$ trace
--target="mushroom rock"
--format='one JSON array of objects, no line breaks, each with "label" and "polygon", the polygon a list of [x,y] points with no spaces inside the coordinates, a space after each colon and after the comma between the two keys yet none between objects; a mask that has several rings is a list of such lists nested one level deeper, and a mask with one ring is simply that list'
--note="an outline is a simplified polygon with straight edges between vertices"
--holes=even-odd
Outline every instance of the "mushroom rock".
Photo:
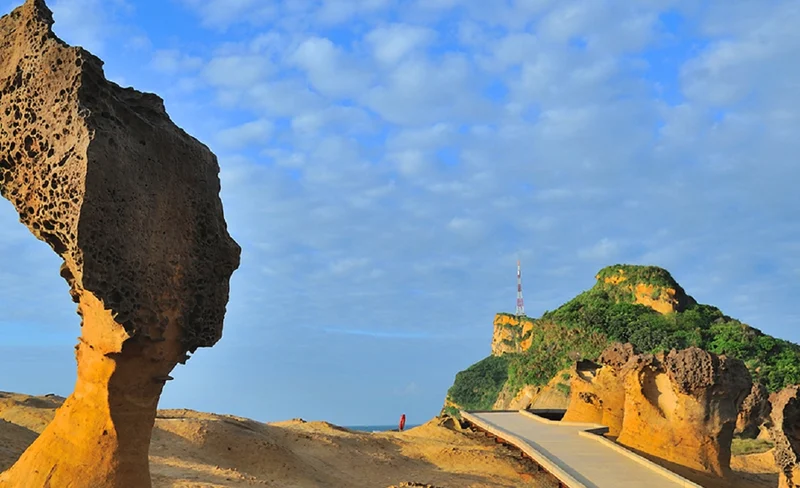
[{"label": "mushroom rock", "polygon": [[739,360],[716,355],[695,347],[679,351],[672,350],[667,356],[640,355],[633,358],[626,365],[624,419],[618,442],[629,447],[690,468],[723,476],[730,471],[730,448],[739,408],[751,389],[751,377],[744,364]]},{"label": "mushroom rock", "polygon": [[772,424],[769,431],[771,439],[775,446],[773,453],[779,472],[779,488],[793,488],[800,487],[800,464],[799,460],[800,446],[800,386],[790,386],[780,392],[770,396],[770,401],[772,405],[771,416]]},{"label": "mushroom rock", "polygon": [[78,373],[74,392],[57,412],[53,421],[10,469],[0,476],[0,487],[41,486],[68,487],[149,487],[148,450],[159,397],[172,369],[200,347],[212,347],[221,337],[231,275],[239,264],[240,248],[228,234],[220,198],[219,165],[210,150],[172,123],[160,98],[106,81],[100,60],[83,49],[68,46],[54,35],[52,13],[42,0],[29,0],[22,6],[0,19],[0,193],[15,206],[23,223],[62,258],[61,275],[66,279],[82,320],[76,355]]},{"label": "mushroom rock", "polygon": [[743,402],[738,416],[734,433],[744,438],[757,438],[760,434],[763,425],[769,421],[771,407],[769,400],[769,394],[765,386],[759,383],[754,383],[750,393]]}]

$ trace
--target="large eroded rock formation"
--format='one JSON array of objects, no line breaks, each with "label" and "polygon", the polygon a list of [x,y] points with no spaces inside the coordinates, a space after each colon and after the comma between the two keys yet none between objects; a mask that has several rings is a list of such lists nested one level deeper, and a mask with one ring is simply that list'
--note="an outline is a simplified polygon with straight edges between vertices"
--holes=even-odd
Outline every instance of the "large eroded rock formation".
[{"label": "large eroded rock formation", "polygon": [[750,393],[746,398],[741,406],[736,425],[735,435],[745,438],[757,438],[761,433],[765,425],[769,424],[771,408],[768,390],[763,384],[758,383],[754,383]]},{"label": "large eroded rock formation", "polygon": [[632,344],[616,344],[610,345],[601,355],[598,364],[588,361],[583,361],[576,364],[576,374],[571,383],[570,393],[571,397],[564,421],[597,423],[609,427],[609,436],[619,436],[622,428],[625,402],[625,391],[623,379],[626,372],[623,368],[635,354]]},{"label": "large eroded rock formation", "polygon": [[731,444],[739,407],[751,390],[751,376],[742,361],[713,354],[698,348],[691,348],[681,351],[672,351],[663,359],[648,355],[633,358],[635,366],[629,362],[630,371],[625,377],[625,410],[622,429],[618,441],[623,444],[684,466],[722,476],[728,474],[730,468]]},{"label": "large eroded rock formation", "polygon": [[671,352],[667,355],[633,354],[632,347],[616,344],[607,349],[601,357],[602,367],[583,369],[590,370],[572,381],[572,396],[565,420],[601,423],[609,426],[611,435],[618,435],[618,442],[639,451],[694,469],[721,475],[728,474],[730,463],[730,447],[740,405],[751,390],[751,376],[741,361],[717,355],[695,348]]},{"label": "large eroded rock formation", "polygon": [[772,405],[771,418],[770,436],[775,445],[773,452],[779,472],[779,488],[795,488],[800,487],[800,386],[792,386],[770,396],[770,401]]},{"label": "large eroded rock formation", "polygon": [[0,193],[14,204],[22,221],[36,237],[48,243],[64,260],[61,270],[82,318],[81,335],[76,350],[78,377],[74,391],[42,434],[10,470],[0,475],[0,487],[39,486],[68,487],[150,487],[147,453],[159,396],[171,370],[199,347],[210,347],[220,340],[231,275],[238,266],[240,249],[227,233],[219,192],[218,163],[210,150],[170,122],[160,97],[119,87],[105,79],[100,60],[85,50],[66,45],[52,33],[53,16],[42,0],[30,0],[0,20]]}]

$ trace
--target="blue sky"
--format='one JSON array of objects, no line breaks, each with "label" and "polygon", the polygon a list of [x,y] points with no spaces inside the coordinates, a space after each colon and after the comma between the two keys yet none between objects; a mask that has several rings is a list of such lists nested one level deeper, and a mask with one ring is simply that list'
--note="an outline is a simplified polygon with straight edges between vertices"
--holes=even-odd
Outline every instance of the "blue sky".
[{"label": "blue sky", "polygon": [[[231,233],[243,247],[242,266],[234,275],[223,339],[215,348],[200,350],[165,389],[161,406],[231,413],[267,421],[301,417],[350,425],[394,422],[404,411],[414,424],[437,414],[455,373],[489,354],[494,313],[514,310],[516,259],[521,257],[528,315],[554,308],[592,285],[598,268],[619,262],[665,266],[694,297],[771,334],[800,342],[796,297],[800,291],[800,164],[800,2],[769,0],[706,1],[514,0],[173,0],[151,1],[51,0],[57,35],[102,57],[109,79],[163,96],[173,121],[210,146],[219,157],[225,210]],[[71,392],[75,373],[73,351],[79,320],[58,272],[59,259],[20,224],[10,204],[0,201],[0,306],[4,311],[0,324],[0,389],[37,394]]]}]

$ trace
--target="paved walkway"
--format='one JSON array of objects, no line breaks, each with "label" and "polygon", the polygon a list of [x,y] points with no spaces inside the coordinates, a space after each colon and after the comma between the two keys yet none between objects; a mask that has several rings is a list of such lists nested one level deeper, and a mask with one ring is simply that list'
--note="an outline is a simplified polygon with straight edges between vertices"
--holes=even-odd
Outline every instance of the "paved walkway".
[{"label": "paved walkway", "polygon": [[620,447],[599,435],[587,431],[606,432],[606,428],[596,425],[549,421],[525,412],[485,412],[461,413],[465,419],[522,449],[536,461],[570,488],[684,488],[699,486],[655,464]]}]

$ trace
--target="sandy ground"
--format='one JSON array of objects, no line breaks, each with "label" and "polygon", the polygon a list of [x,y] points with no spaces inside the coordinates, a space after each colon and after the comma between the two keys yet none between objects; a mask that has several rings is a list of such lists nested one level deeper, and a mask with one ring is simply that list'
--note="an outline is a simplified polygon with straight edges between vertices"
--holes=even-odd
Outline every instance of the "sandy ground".
[{"label": "sandy ground", "polygon": [[[423,483],[445,488],[556,487],[554,480],[520,457],[518,453],[477,434],[449,429],[436,420],[405,432],[367,433],[352,431],[324,422],[291,421],[265,424],[238,417],[208,414],[185,410],[161,410],[152,438],[150,457],[154,488],[266,487],[281,488],[382,488],[407,482]],[[9,467],[46,426],[63,399],[59,397],[34,397],[0,392],[0,471]],[[732,457],[732,478],[723,480],[665,463],[661,463],[708,488],[772,488],[777,486],[777,473],[770,452]]]},{"label": "sandy ground", "polygon": [[[407,482],[425,483],[444,488],[535,487],[549,488],[557,486],[549,475],[536,473],[534,466],[521,459],[517,453],[477,434],[457,432],[443,426],[436,420],[402,433],[364,433],[352,431],[324,422],[291,421],[265,424],[242,418],[202,413],[185,410],[162,410],[157,419],[150,450],[151,470],[155,488],[260,487],[289,488],[367,488],[386,487]],[[38,397],[0,393],[0,471],[9,467],[47,424],[64,398]]]}]

